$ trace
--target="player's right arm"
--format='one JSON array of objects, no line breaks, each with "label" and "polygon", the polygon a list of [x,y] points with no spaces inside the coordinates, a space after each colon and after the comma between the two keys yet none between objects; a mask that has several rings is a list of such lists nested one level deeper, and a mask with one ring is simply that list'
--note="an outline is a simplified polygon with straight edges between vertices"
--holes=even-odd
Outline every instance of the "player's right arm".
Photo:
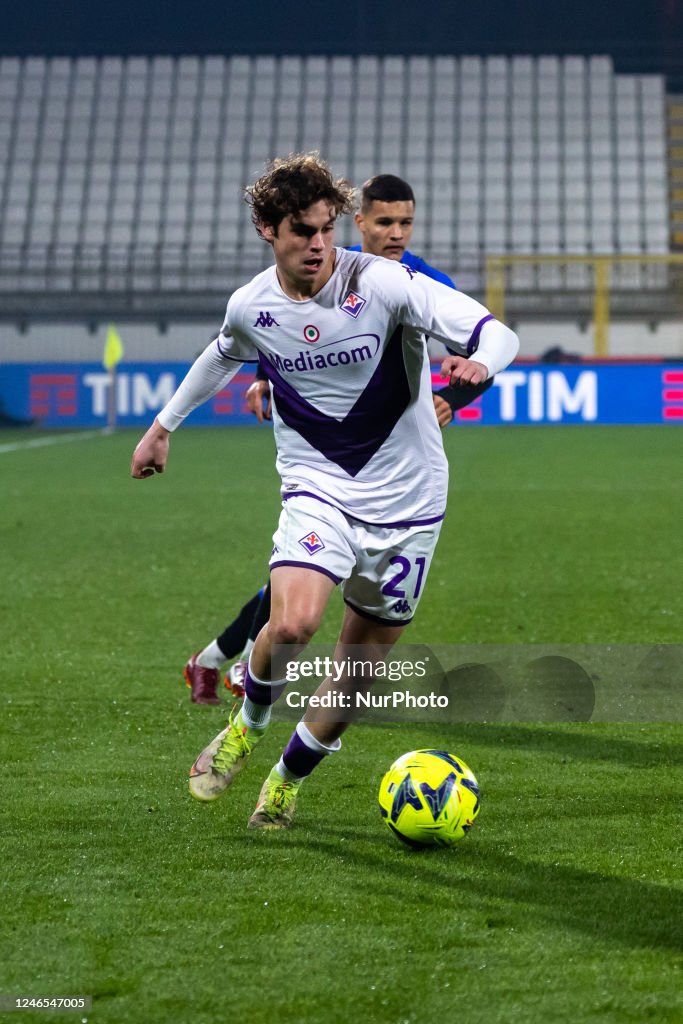
[{"label": "player's right arm", "polygon": [[134,450],[131,465],[131,477],[138,479],[143,479],[158,473],[163,473],[168,457],[170,432],[160,424],[157,417],[144,435]]},{"label": "player's right arm", "polygon": [[164,471],[168,456],[170,435],[194,409],[220,391],[238,372],[243,362],[254,358],[255,352],[231,333],[226,316],[226,322],[217,338],[209,344],[196,360],[172,397],[156,418],[135,449],[131,465],[131,475],[137,479],[142,479]]}]

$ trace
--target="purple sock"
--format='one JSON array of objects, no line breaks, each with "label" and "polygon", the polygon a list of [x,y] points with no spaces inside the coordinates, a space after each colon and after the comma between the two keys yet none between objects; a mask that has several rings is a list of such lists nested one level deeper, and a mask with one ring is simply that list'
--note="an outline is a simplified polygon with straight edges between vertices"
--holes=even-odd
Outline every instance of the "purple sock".
[{"label": "purple sock", "polygon": [[306,745],[295,729],[282,755],[281,759],[288,772],[296,778],[302,778],[309,775],[326,755],[323,751],[315,751]]},{"label": "purple sock", "polygon": [[247,698],[255,704],[262,705],[272,705],[277,701],[283,692],[287,685],[287,681],[276,681],[272,683],[266,683],[259,681],[253,679],[248,667],[245,674],[245,693]]}]

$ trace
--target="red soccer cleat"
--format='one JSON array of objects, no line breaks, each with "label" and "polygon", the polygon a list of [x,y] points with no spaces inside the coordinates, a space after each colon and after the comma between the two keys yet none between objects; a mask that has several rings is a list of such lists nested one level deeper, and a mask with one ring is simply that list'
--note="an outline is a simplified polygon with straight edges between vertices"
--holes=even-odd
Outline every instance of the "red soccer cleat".
[{"label": "red soccer cleat", "polygon": [[206,668],[198,665],[196,660],[200,652],[196,652],[190,659],[185,666],[183,674],[187,685],[191,690],[191,702],[199,704],[217,705],[221,703],[217,695],[219,679],[219,671],[214,668]]}]

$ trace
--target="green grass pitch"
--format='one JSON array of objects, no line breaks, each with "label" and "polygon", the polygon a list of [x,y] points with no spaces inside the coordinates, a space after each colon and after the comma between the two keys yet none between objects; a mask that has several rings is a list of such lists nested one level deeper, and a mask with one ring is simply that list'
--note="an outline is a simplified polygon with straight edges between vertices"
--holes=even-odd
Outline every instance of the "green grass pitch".
[{"label": "green grass pitch", "polygon": [[[681,972],[680,726],[673,724],[528,723],[357,725],[347,733],[341,755],[328,761],[302,790],[296,825],[288,834],[252,834],[245,827],[264,774],[278,756],[292,726],[276,722],[232,791],[214,805],[196,805],[186,792],[186,769],[224,721],[225,709],[190,706],[181,673],[186,657],[216,634],[263,579],[279,503],[271,434],[267,429],[186,430],[174,438],[166,476],[140,482],[129,480],[128,465],[137,434],[125,432],[0,453],[0,547],[2,644],[0,850],[0,995],[93,995],[93,1011],[58,1017],[98,1024],[291,1024],[451,1024],[638,1024],[682,1021]],[[450,508],[424,599],[406,640],[415,643],[681,643],[681,433],[675,428],[458,428],[446,432],[452,474]],[[408,749],[443,744],[469,762],[482,786],[482,812],[470,836],[453,851],[414,852],[395,842],[380,820],[375,800],[379,779],[391,760]],[[336,595],[323,624],[322,637],[332,639],[342,610]],[[51,1014],[25,1012],[4,1019],[45,1021]],[[30,435],[4,431],[0,446]]]}]

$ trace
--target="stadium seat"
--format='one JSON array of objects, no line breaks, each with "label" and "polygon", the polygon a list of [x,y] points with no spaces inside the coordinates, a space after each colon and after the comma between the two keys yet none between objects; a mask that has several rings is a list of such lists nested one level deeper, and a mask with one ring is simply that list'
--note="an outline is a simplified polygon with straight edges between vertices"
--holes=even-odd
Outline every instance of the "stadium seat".
[{"label": "stadium seat", "polygon": [[[668,248],[668,181],[665,84],[662,75],[616,75],[610,57],[460,57],[188,56],[178,57],[0,58],[0,238],[4,246],[33,245],[32,280],[43,274],[49,246],[68,264],[77,244],[95,244],[101,257],[111,245],[117,269],[107,279],[119,279],[128,247],[147,245],[147,259],[157,243],[195,252],[220,244],[222,251],[241,250],[257,263],[268,258],[240,200],[241,190],[274,153],[318,147],[336,168],[359,182],[383,169],[402,174],[414,185],[420,211],[413,243],[428,259],[432,251],[457,263],[459,253],[512,252],[666,252]],[[184,262],[177,256],[164,267],[164,283],[182,280]],[[339,227],[342,241],[355,239],[350,219]],[[518,274],[525,287],[543,275]],[[582,275],[559,275],[567,287]],[[68,265],[53,280],[69,279]],[[559,280],[550,270],[542,282]]]}]

